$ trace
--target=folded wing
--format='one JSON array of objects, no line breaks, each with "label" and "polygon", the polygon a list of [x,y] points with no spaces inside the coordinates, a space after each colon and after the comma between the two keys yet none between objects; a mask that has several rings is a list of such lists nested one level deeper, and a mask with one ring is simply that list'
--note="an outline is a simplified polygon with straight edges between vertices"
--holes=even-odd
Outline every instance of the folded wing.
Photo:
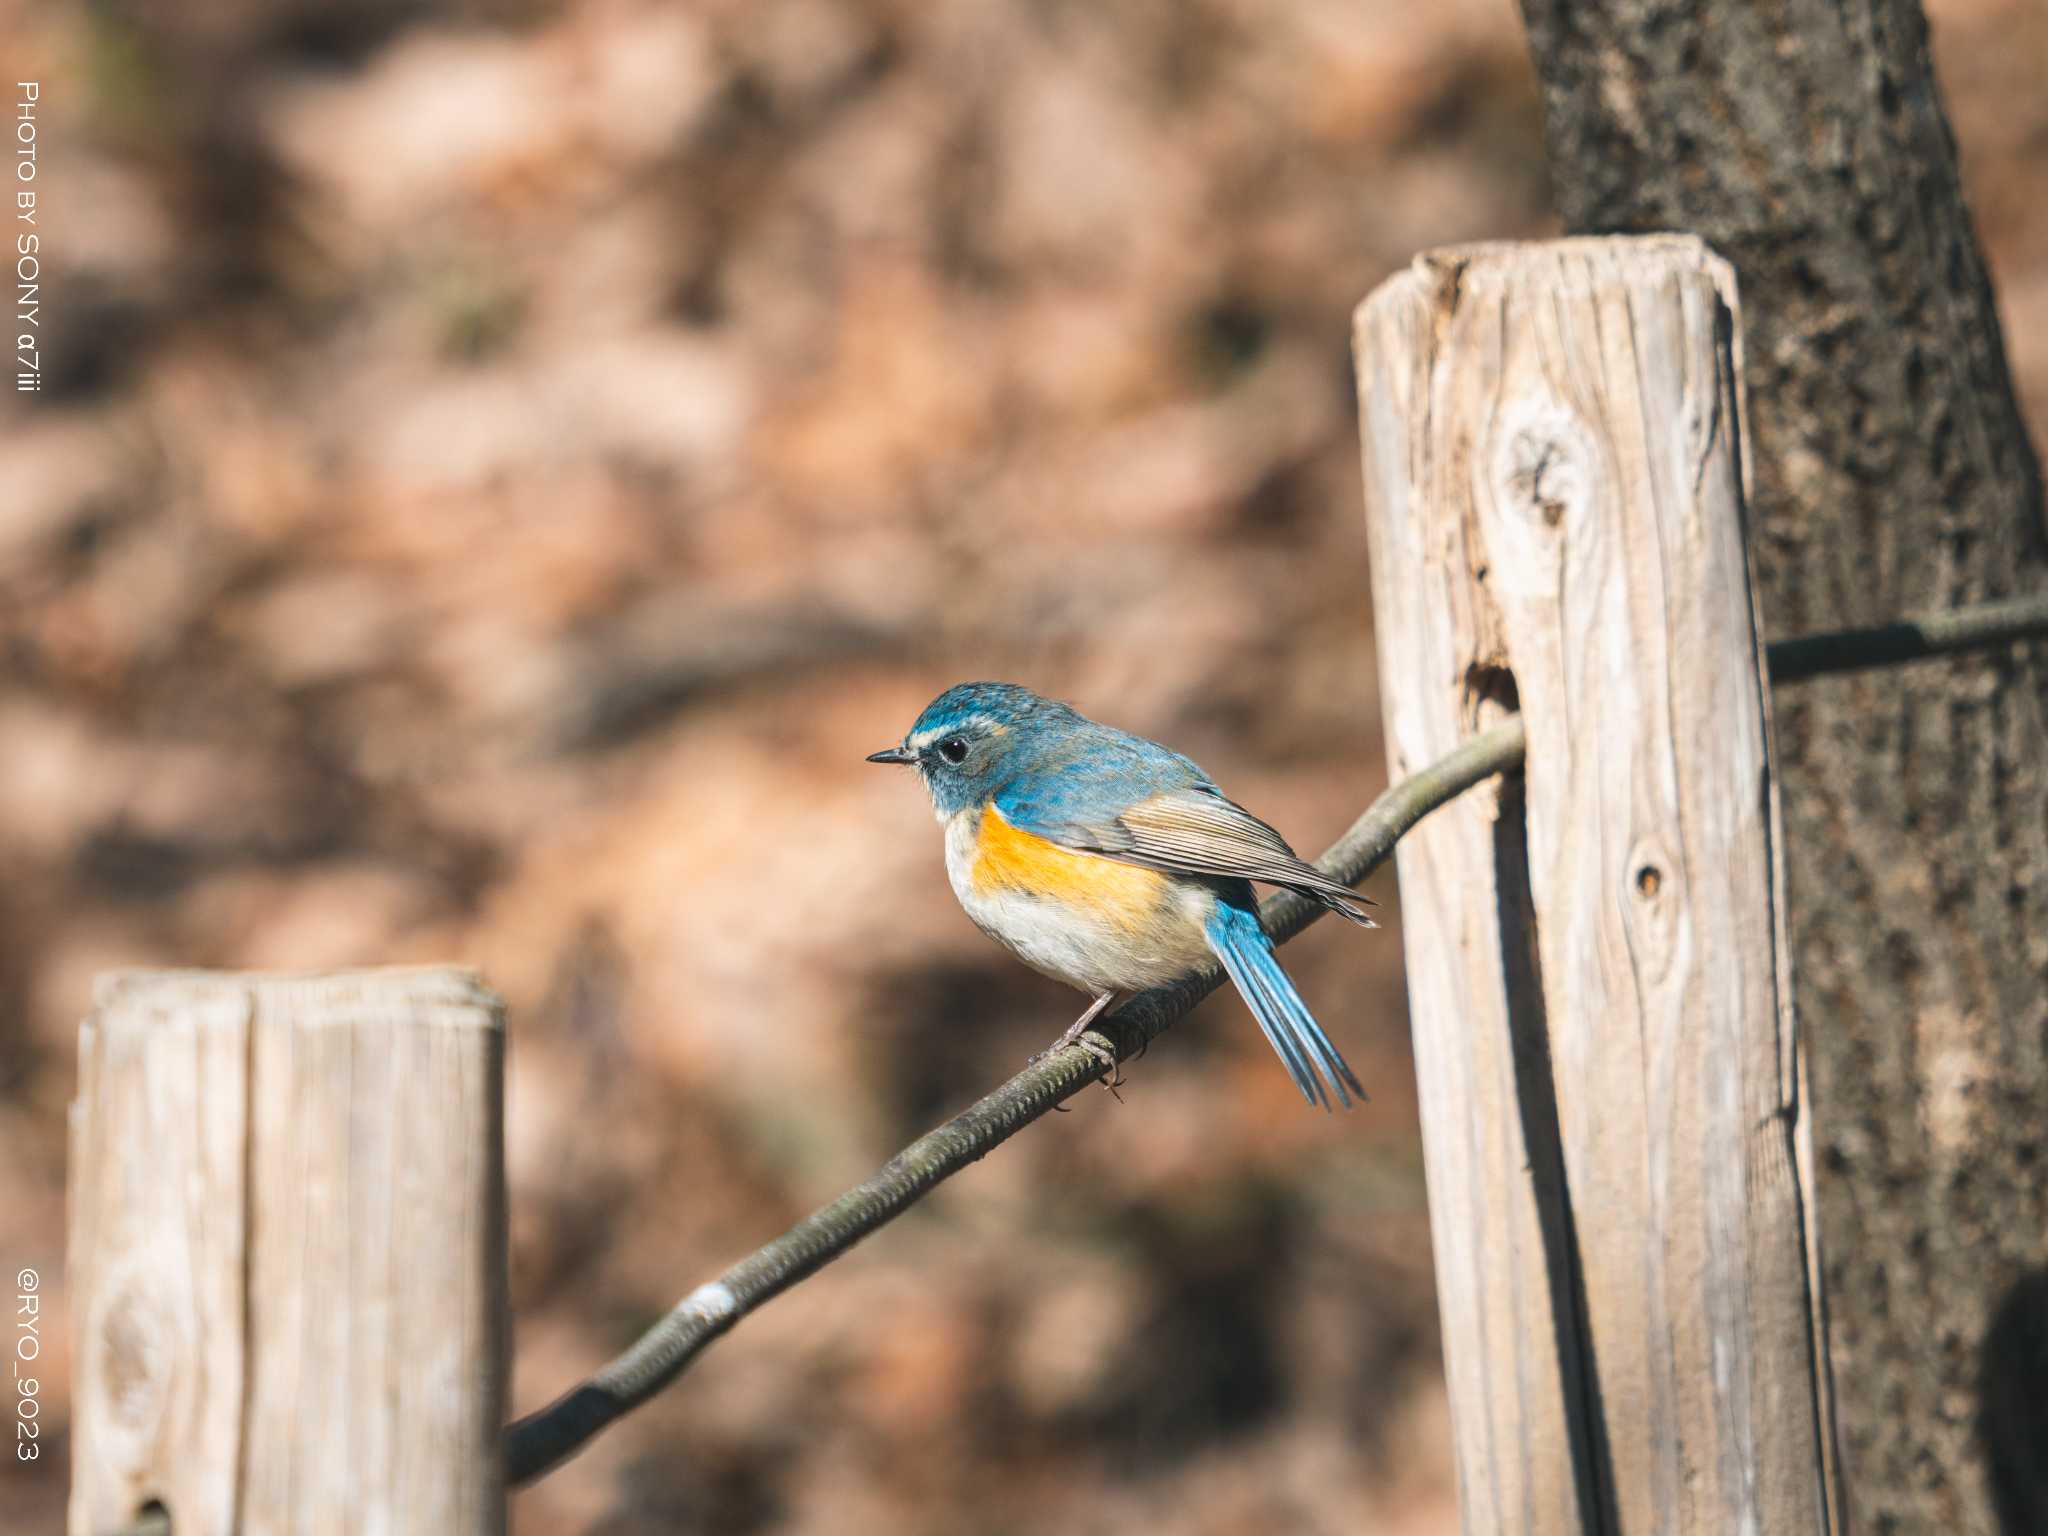
[{"label": "folded wing", "polygon": [[1244,879],[1296,890],[1363,927],[1376,926],[1361,907],[1372,903],[1297,856],[1274,828],[1206,786],[1159,792],[1104,820],[1034,829],[1066,845],[1123,861],[1173,872]]}]

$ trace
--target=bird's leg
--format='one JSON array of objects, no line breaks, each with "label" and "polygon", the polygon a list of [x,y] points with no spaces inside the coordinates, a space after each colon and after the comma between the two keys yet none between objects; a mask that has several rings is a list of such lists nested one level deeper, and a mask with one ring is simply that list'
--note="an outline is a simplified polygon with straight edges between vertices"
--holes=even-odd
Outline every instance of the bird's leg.
[{"label": "bird's leg", "polygon": [[1105,1066],[1108,1074],[1103,1081],[1114,1091],[1115,1081],[1121,1078],[1116,1056],[1107,1048],[1083,1037],[1087,1029],[1110,1005],[1118,995],[1115,990],[1103,991],[1050,1048],[1030,1059],[1036,1060],[1071,1045],[1077,1044]]},{"label": "bird's leg", "polygon": [[1105,1010],[1118,994],[1114,990],[1101,992],[1091,1004],[1067,1029],[1052,1049],[1058,1049],[1076,1042],[1087,1029]]}]

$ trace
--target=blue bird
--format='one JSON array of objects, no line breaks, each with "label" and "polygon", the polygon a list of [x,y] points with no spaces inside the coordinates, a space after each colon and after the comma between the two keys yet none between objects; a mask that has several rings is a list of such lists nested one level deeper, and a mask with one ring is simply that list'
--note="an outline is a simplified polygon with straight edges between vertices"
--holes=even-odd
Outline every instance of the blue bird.
[{"label": "blue bird", "polygon": [[1070,707],[1013,684],[975,681],[950,688],[925,708],[901,743],[866,760],[917,767],[945,832],[946,865],[955,894],[975,924],[1033,968],[1094,996],[1094,1001],[1052,1048],[1078,1042],[1113,1070],[1116,1062],[1082,1034],[1118,996],[1175,981],[1217,957],[1307,1101],[1329,1109],[1331,1092],[1347,1107],[1365,1091],[1283,971],[1258,916],[1252,881],[1296,890],[1363,927],[1375,926],[1355,893],[1298,857],[1274,829],[1231,801],[1193,761],[1150,740],[1089,720]]}]

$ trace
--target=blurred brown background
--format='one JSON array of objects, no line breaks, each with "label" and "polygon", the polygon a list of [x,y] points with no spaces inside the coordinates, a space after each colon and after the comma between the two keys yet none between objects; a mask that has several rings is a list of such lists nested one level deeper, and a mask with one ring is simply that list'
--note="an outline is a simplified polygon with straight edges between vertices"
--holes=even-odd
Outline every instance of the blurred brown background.
[{"label": "blurred brown background", "polygon": [[[474,963],[508,999],[516,1409],[542,1404],[686,1292],[1012,1070],[1080,1006],[987,945],[952,905],[929,812],[912,782],[859,762],[953,680],[1011,677],[1186,750],[1311,852],[1383,786],[1347,351],[1349,308],[1387,271],[1430,244],[1549,229],[1535,97],[1511,0],[648,4],[527,0],[55,5],[0,0],[9,78],[40,77],[46,392],[0,402],[0,1265],[45,1276],[47,1458],[0,1470],[7,1529],[58,1530],[64,1495],[63,1125],[92,973],[132,964],[310,968],[436,958]],[[1388,932],[1313,931],[1288,963],[1376,1096],[1348,1117],[1307,1114],[1234,998],[1213,1001],[1134,1068],[1122,1107],[1091,1093],[721,1342],[677,1388],[513,1503],[517,1532],[1450,1531],[1454,1524],[1392,883]],[[1935,46],[2037,440],[2048,435],[2048,10],[2037,0],[1934,0]]]}]

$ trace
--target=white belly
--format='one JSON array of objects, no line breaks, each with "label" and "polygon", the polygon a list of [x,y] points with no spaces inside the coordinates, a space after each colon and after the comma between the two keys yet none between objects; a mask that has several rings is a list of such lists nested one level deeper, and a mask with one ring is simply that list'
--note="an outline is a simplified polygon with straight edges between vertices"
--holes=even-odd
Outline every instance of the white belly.
[{"label": "white belly", "polygon": [[1197,968],[1210,954],[1201,930],[1213,906],[1213,894],[1201,885],[1183,888],[1137,931],[1063,902],[1049,900],[1008,887],[977,889],[972,870],[978,809],[955,814],[946,824],[946,861],[949,878],[961,906],[976,925],[1034,969],[1089,993],[1138,990],[1171,982]]}]

